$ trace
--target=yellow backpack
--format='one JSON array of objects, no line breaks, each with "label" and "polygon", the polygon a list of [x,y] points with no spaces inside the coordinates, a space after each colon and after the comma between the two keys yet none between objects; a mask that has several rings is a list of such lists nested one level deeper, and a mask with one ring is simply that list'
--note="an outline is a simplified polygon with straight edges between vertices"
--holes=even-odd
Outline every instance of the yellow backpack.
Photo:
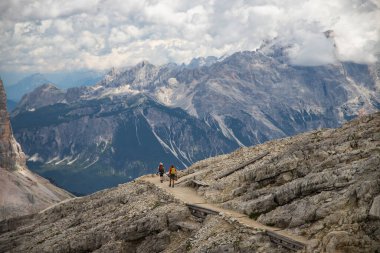
[{"label": "yellow backpack", "polygon": [[170,169],[170,173],[171,175],[175,175],[176,173],[176,168],[175,167],[171,167]]}]

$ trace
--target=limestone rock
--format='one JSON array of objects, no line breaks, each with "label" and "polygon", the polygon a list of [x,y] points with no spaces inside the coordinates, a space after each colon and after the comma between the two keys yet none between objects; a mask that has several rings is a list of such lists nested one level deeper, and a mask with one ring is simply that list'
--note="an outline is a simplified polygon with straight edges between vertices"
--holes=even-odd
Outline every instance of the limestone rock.
[{"label": "limestone rock", "polygon": [[380,195],[379,195],[375,197],[372,204],[369,214],[371,216],[373,216],[377,218],[380,218]]},{"label": "limestone rock", "polygon": [[2,80],[0,80],[0,167],[5,168],[12,171],[24,168],[26,163],[25,155],[21,150],[21,148],[14,138],[12,133],[12,129],[10,124],[9,115],[6,108],[6,96]]},{"label": "limestone rock", "polygon": [[[271,141],[254,147],[240,149],[230,154],[203,160],[184,171],[184,175],[194,173],[194,177],[188,176],[183,185],[194,178],[208,183],[209,187],[200,187],[197,191],[209,201],[246,214],[264,224],[289,230],[317,241],[315,248],[316,252],[374,252],[380,248],[380,206],[380,135],[380,112],[370,115],[361,117],[344,125],[340,128],[319,130],[275,141]],[[236,164],[240,164],[262,154],[269,150],[269,155],[237,172],[218,180],[212,180],[224,173]]]},{"label": "limestone rock", "polygon": [[29,218],[16,218],[0,222],[0,252],[84,252],[174,252],[178,253],[187,252],[270,252],[279,253],[288,251],[274,245],[264,233],[250,230],[242,227],[238,224],[231,224],[220,216],[209,216],[203,222],[192,216],[187,207],[157,187],[148,183],[138,181],[131,183],[125,184],[113,189],[101,191],[89,196],[73,199],[52,207]]}]

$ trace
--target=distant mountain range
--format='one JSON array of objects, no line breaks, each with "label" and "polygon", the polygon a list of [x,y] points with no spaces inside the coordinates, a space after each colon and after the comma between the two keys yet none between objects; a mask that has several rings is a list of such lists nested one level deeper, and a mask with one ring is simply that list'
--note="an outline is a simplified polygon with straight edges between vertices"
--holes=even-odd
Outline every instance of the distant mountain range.
[{"label": "distant mountain range", "polygon": [[8,99],[15,101],[19,101],[22,97],[23,95],[32,91],[36,88],[46,83],[50,83],[50,81],[46,79],[44,75],[37,73],[32,75],[31,75],[24,78],[15,84],[10,86],[5,86],[5,88]]},{"label": "distant mountain range", "polygon": [[44,84],[51,83],[62,89],[72,88],[73,87],[93,85],[100,81],[104,75],[102,72],[90,71],[73,71],[75,72],[61,73],[49,73],[45,74],[37,73],[27,76],[22,79],[14,84],[5,86],[6,91],[8,99],[12,101],[18,101],[27,93],[32,92],[36,88]]},{"label": "distant mountain range", "polygon": [[289,62],[285,48],[277,45],[267,45],[254,52],[241,52],[219,59],[212,57],[195,59],[188,65],[171,64],[156,66],[145,61],[131,68],[113,69],[95,86],[73,88],[63,91],[51,85],[44,85],[23,98],[14,112],[12,120],[16,137],[29,157],[29,164],[39,173],[54,180],[61,186],[74,192],[87,193],[117,184],[148,172],[152,172],[159,162],[172,163],[181,168],[201,159],[228,152],[239,147],[248,146],[318,128],[336,127],[360,114],[367,114],[380,109],[379,65],[365,65],[346,62],[339,62],[329,65],[313,67],[292,66]]}]

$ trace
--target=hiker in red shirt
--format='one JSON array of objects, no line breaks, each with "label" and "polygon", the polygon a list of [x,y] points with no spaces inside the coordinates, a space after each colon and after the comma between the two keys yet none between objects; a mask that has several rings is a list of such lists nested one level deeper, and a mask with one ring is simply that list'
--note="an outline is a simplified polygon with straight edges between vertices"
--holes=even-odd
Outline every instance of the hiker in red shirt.
[{"label": "hiker in red shirt", "polygon": [[157,175],[158,173],[160,176],[160,182],[163,183],[163,176],[165,172],[165,169],[162,162],[160,162],[158,169]]}]

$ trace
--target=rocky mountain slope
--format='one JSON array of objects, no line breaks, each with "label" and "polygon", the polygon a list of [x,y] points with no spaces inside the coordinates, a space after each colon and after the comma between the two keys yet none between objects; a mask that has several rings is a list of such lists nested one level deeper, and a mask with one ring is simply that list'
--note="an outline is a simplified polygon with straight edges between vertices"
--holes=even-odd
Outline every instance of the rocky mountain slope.
[{"label": "rocky mountain slope", "polygon": [[[223,207],[236,210],[249,215],[254,219],[264,224],[287,229],[316,240],[317,252],[375,252],[380,251],[380,112],[372,115],[362,117],[345,125],[341,128],[320,130],[266,143],[252,148],[243,148],[230,154],[198,162],[183,173],[188,174],[194,173],[193,179],[201,181],[210,186],[198,188],[198,193],[213,203],[218,203]],[[221,179],[214,180],[238,164],[263,153],[270,152],[263,159]],[[191,180],[187,180],[186,184],[191,185]]]},{"label": "rocky mountain slope", "polygon": [[[213,57],[195,59],[188,65],[169,64],[158,67],[145,61],[131,68],[123,69],[113,69],[95,86],[70,89],[64,91],[50,85],[44,85],[23,98],[15,110],[12,118],[16,137],[29,157],[29,165],[45,176],[56,180],[69,171],[73,173],[86,166],[101,167],[103,171],[95,173],[115,176],[115,180],[106,185],[113,185],[130,177],[143,174],[143,168],[153,169],[162,159],[183,168],[199,160],[215,155],[229,152],[238,147],[249,146],[311,130],[326,127],[336,127],[347,120],[376,111],[380,109],[380,92],[379,65],[372,66],[343,62],[322,66],[310,67],[292,66],[288,60],[286,48],[273,44],[268,44],[253,52],[239,52],[221,59]],[[116,129],[128,129],[128,135],[135,136],[136,129],[143,135],[153,136],[152,148],[160,153],[148,151],[152,156],[151,162],[145,163],[134,155],[123,154],[128,164],[116,162],[118,155],[108,155],[101,143],[107,143],[109,150],[115,150],[116,145],[127,146],[133,143],[142,152],[139,156],[146,156],[145,148],[136,137],[136,142],[116,138],[118,134]],[[151,114],[147,119],[135,110],[124,111],[124,103],[133,104],[136,96],[143,96],[150,102],[143,105],[145,109],[158,106],[166,113]],[[37,118],[41,123],[29,125],[25,123]],[[79,129],[81,136],[90,135],[92,138],[77,138]],[[94,175],[94,170],[84,175],[89,178]],[[124,127],[125,118],[129,118],[127,127]],[[183,131],[184,124],[192,130]],[[57,116],[44,118],[45,114]],[[141,122],[145,122],[145,128],[140,127]],[[78,189],[68,188],[74,191],[83,191]],[[134,116],[142,120],[133,120]],[[70,176],[69,181],[76,181]],[[162,152],[167,154],[162,158]],[[94,188],[85,190],[91,192]],[[195,140],[189,142],[188,138]]]},{"label": "rocky mountain slope", "polygon": [[63,190],[56,187],[45,179],[33,173],[27,169],[25,156],[21,149],[20,145],[16,141],[13,136],[8,113],[6,109],[6,97],[2,81],[0,79],[0,220],[6,218],[32,213],[43,209],[50,205],[71,197],[72,195]]},{"label": "rocky mountain slope", "polygon": [[[73,192],[86,194],[124,182],[153,171],[161,160],[168,166],[171,163],[181,167],[204,158],[219,154],[224,151],[231,151],[237,148],[235,144],[217,131],[211,128],[202,121],[191,116],[179,108],[170,108],[163,106],[143,94],[138,94],[127,97],[113,98],[105,97],[99,100],[78,101],[70,103],[60,103],[17,114],[13,119],[13,125],[23,143],[23,148],[29,155],[30,166],[40,166],[32,168],[45,177],[53,179],[60,186]],[[69,99],[66,95],[52,85],[45,85],[25,97],[32,96],[42,90],[54,91],[56,96]],[[49,99],[44,100],[45,96],[40,96],[41,102],[50,103]],[[45,98],[54,99],[54,95]]]},{"label": "rocky mountain slope", "polygon": [[70,201],[53,207],[34,216],[0,222],[0,252],[124,252],[228,252],[270,252],[288,252],[277,248],[276,245],[272,244],[262,231],[252,231],[222,218],[218,216],[211,217],[203,222],[192,216],[187,207],[153,185],[142,182],[132,182],[114,189],[101,191],[92,195]]},{"label": "rocky mountain slope", "polygon": [[[242,148],[232,153],[200,161],[181,173],[188,177],[182,184],[193,185],[193,180],[202,181],[206,186],[198,187],[197,192],[212,202],[249,214],[255,219],[265,224],[284,228],[295,234],[303,235],[314,243],[306,251],[311,252],[377,252],[380,248],[380,170],[380,112],[372,115],[365,116],[346,124],[342,128],[320,130],[270,142],[250,148]],[[187,252],[290,252],[286,249],[274,245],[263,231],[249,229],[223,216],[212,215],[203,220],[193,217],[186,206],[153,184],[138,180],[88,196],[71,200],[52,207],[35,215],[0,222],[0,251],[27,252]],[[214,179],[237,165],[255,157],[265,151],[270,153],[260,160],[219,180]]]}]

